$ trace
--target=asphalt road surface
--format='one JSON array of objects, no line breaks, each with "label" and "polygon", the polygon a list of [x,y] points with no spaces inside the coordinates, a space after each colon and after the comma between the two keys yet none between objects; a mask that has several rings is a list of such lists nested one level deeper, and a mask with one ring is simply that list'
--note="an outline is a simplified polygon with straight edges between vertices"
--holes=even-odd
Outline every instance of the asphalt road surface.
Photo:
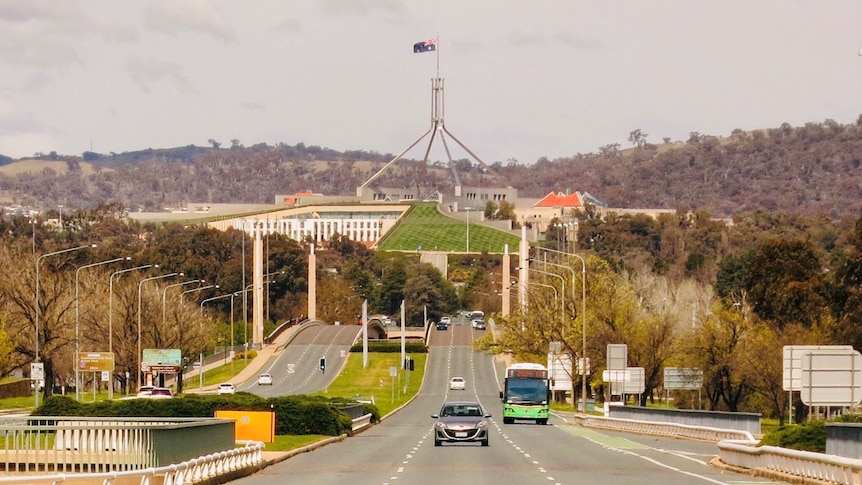
[{"label": "asphalt road surface", "polygon": [[[499,393],[504,366],[488,355],[473,352],[469,342],[480,332],[460,321],[445,331],[432,330],[425,379],[420,395],[404,408],[379,424],[346,440],[295,456],[235,482],[244,485],[269,485],[275,483],[298,483],[306,485],[387,484],[435,485],[440,484],[575,484],[594,485],[651,484],[665,485],[720,484],[736,485],[778,483],[714,468],[707,464],[717,453],[716,444],[593,430],[570,425],[555,417],[545,426],[530,423],[502,424]],[[476,443],[433,445],[432,418],[445,400],[463,398],[477,400],[493,414],[489,448]],[[329,337],[321,332],[307,335],[305,343],[296,342],[276,363],[281,369],[289,362],[303,368],[299,375],[277,377],[273,390],[312,390],[322,376],[307,377],[307,368],[316,367],[320,355],[337,356],[343,346],[324,341]],[[465,391],[449,391],[448,380],[456,375],[465,377],[467,384]]]}]

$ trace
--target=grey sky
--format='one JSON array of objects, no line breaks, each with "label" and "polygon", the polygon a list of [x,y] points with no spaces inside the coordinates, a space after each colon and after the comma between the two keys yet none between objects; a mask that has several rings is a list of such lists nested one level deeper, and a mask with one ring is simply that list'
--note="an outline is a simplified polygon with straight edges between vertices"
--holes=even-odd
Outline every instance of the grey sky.
[{"label": "grey sky", "polygon": [[[792,0],[616,0],[610,1],[438,0],[425,2],[386,0],[153,0],[141,2],[114,0],[0,0],[0,154],[18,158],[48,151],[78,155],[87,150],[103,153],[206,144],[211,137],[226,146],[235,138],[245,145],[301,142],[336,149],[399,153],[430,127],[430,89],[439,58],[446,89],[446,127],[486,163],[513,159],[526,163],[590,152],[613,142],[629,147],[628,133],[640,128],[651,142],[687,139],[690,132],[726,137],[735,128],[747,130],[834,120],[843,124],[854,122],[862,111],[862,4],[859,0],[796,1]],[[412,53],[413,43],[439,36],[439,52]],[[435,142],[431,159],[446,159],[441,145]],[[406,155],[420,159],[428,139]],[[450,143],[454,158],[471,157]]]}]

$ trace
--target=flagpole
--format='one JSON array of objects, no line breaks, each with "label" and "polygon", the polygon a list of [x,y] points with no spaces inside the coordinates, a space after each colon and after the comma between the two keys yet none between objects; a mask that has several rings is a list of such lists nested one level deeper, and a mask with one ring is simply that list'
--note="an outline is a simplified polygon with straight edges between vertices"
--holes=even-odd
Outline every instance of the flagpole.
[{"label": "flagpole", "polygon": [[440,51],[439,34],[435,39],[436,53],[437,73],[436,77],[439,78],[440,66]]}]

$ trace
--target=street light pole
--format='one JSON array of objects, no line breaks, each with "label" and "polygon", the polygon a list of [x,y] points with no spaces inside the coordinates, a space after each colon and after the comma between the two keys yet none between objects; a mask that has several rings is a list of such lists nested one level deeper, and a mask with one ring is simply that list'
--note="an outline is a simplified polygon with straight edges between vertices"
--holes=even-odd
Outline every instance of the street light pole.
[{"label": "street light pole", "polygon": [[184,282],[168,285],[163,288],[163,296],[162,300],[163,306],[163,328],[166,324],[166,295],[167,289],[173,287],[182,286],[190,284],[205,282],[205,280],[199,279],[195,279],[197,280],[192,280]]},{"label": "street light pole", "polygon": [[555,277],[561,279],[561,290],[560,294],[561,304],[561,339],[565,334],[565,328],[564,330],[565,322],[565,280],[562,276],[552,272],[549,272],[532,268],[527,268],[531,271]]},{"label": "street light pole", "polygon": [[[50,256],[79,250],[89,248],[96,248],[97,244],[91,244],[57,251],[41,255],[36,258],[35,275],[36,278],[35,287],[35,362],[40,362],[40,350],[39,346],[40,332],[39,324],[40,320],[40,270],[41,260],[46,257]],[[39,399],[39,395],[38,382],[34,383],[35,395],[35,406],[38,407]],[[47,382],[44,384],[47,386]]]},{"label": "street light pole", "polygon": [[[112,304],[113,286],[113,277],[127,272],[144,269],[152,267],[158,268],[159,264],[149,264],[145,265],[118,271],[111,274],[109,278],[109,344],[108,351],[113,357],[113,348],[112,344],[113,338],[113,326],[112,322],[113,318]],[[109,388],[109,399],[113,399],[113,379]]]},{"label": "street light pole", "polygon": [[[199,389],[202,390],[203,386],[203,375],[204,371],[203,364],[203,347],[202,345],[199,357]],[[200,306],[200,314],[203,315],[203,307],[205,303],[210,301],[217,300],[223,298],[232,297],[233,293],[231,293],[209,298],[201,301]],[[200,329],[202,333],[202,321]],[[214,285],[217,287],[219,285]]]},{"label": "street light pole", "polygon": [[137,348],[137,355],[138,363],[137,368],[138,378],[137,380],[140,387],[143,377],[142,365],[143,361],[142,352],[142,338],[141,325],[142,303],[142,286],[144,282],[154,280],[175,276],[183,276],[183,273],[178,273],[174,272],[169,274],[161,275],[142,279],[138,285],[138,302],[137,329],[138,333]]},{"label": "street light pole", "polygon": [[586,367],[587,363],[586,350],[586,263],[584,258],[578,254],[556,251],[546,248],[540,248],[547,251],[575,257],[579,259],[582,265],[582,350],[581,363],[582,365],[580,370],[582,375],[582,410],[585,414],[587,410],[586,405]]},{"label": "street light pole", "polygon": [[73,364],[75,368],[75,391],[76,401],[80,400],[80,395],[79,391],[80,383],[79,372],[80,374],[79,355],[80,351],[79,338],[79,274],[82,269],[132,259],[129,257],[123,257],[85,265],[77,268],[75,278],[75,355],[73,360]]}]

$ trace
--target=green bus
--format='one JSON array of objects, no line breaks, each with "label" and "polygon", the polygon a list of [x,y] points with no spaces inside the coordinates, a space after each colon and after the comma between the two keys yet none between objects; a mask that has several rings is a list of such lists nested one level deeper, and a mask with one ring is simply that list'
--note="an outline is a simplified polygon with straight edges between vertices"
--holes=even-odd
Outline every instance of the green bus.
[{"label": "green bus", "polygon": [[516,363],[506,368],[504,388],[500,393],[500,397],[503,402],[503,424],[510,424],[517,420],[533,420],[538,424],[547,424],[549,416],[549,411],[551,396],[549,373],[548,369],[543,365],[531,363]]}]

